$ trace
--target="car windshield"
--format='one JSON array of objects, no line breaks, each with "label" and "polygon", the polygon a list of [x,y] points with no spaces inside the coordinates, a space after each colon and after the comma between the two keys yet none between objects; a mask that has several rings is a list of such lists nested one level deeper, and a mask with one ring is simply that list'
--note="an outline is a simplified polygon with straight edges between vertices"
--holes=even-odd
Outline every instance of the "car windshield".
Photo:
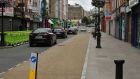
[{"label": "car windshield", "polygon": [[51,33],[52,32],[51,29],[44,28],[40,28],[35,30],[34,29],[33,33],[45,33],[46,32]]},{"label": "car windshield", "polygon": [[60,29],[54,29],[54,32],[62,32],[62,30]]}]

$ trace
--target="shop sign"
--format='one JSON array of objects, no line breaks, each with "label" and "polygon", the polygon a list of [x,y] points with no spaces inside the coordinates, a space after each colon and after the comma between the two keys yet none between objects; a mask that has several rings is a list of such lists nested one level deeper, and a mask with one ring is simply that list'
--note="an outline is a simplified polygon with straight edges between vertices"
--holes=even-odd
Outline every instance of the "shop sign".
[{"label": "shop sign", "polygon": [[[5,9],[4,7],[3,15],[6,16],[14,16],[14,11],[13,7],[6,7]],[[2,13],[2,8],[0,8],[0,16]]]},{"label": "shop sign", "polygon": [[[2,8],[0,8],[0,12],[2,12]],[[5,9],[3,9],[3,12],[5,12]]]},{"label": "shop sign", "polygon": [[139,0],[129,0],[129,7],[131,8],[139,3]]},{"label": "shop sign", "polygon": [[110,14],[109,16],[105,16],[105,20],[111,20],[112,18]]}]

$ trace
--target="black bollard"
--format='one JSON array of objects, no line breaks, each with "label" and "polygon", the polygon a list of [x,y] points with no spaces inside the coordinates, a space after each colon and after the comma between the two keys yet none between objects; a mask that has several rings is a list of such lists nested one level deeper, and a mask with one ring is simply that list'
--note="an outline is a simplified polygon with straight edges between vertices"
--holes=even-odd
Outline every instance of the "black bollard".
[{"label": "black bollard", "polygon": [[96,48],[101,48],[101,35],[100,31],[97,31],[97,44]]},{"label": "black bollard", "polygon": [[123,79],[123,65],[125,61],[126,60],[114,60],[114,61],[116,65],[116,74],[115,79]]}]

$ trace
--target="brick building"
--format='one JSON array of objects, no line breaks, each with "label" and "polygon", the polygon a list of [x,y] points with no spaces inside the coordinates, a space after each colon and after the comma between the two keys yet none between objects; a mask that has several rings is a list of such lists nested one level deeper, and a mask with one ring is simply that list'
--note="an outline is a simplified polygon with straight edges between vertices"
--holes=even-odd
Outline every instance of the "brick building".
[{"label": "brick building", "polygon": [[68,19],[82,19],[82,18],[84,15],[84,9],[82,8],[83,7],[78,4],[74,4],[76,5],[68,5]]}]

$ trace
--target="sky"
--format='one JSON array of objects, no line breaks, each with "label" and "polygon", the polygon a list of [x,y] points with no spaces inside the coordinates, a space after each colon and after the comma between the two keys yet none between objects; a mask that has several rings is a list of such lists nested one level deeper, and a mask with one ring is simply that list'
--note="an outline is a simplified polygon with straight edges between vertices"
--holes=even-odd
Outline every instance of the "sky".
[{"label": "sky", "polygon": [[68,0],[68,3],[72,5],[74,5],[76,3],[82,5],[82,6],[85,10],[90,11],[93,7],[91,4],[92,0]]}]

